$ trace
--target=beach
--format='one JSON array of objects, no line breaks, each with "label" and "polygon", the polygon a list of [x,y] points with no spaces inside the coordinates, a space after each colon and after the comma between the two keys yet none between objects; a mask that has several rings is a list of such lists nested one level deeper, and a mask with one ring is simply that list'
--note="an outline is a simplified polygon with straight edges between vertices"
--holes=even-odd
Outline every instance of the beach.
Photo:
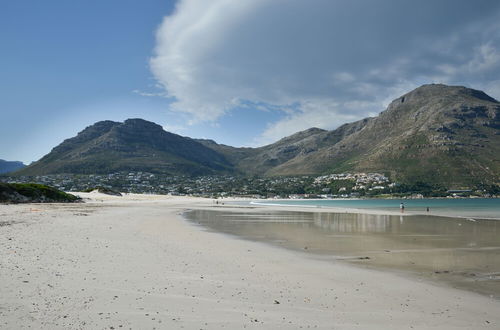
[{"label": "beach", "polygon": [[339,261],[328,261],[312,258],[304,252],[290,250],[205,230],[183,219],[182,213],[191,209],[235,211],[250,208],[242,205],[216,204],[212,200],[199,198],[143,195],[128,195],[121,197],[82,193],[86,203],[70,204],[34,204],[0,205],[0,329],[34,328],[39,329],[239,329],[245,328],[280,329],[315,328],[334,329],[498,329],[500,325],[500,301],[486,296],[437,284],[430,281],[418,281],[401,273],[362,268]]}]

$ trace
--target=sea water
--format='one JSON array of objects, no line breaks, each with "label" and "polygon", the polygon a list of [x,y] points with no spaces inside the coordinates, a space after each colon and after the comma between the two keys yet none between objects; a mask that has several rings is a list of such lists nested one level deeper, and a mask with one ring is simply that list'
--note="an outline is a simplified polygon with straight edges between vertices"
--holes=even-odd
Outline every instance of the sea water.
[{"label": "sea water", "polygon": [[435,215],[446,215],[458,217],[493,219],[500,219],[500,199],[494,198],[434,198],[432,199],[319,199],[271,200],[254,200],[252,204],[293,206],[310,207],[319,207],[326,208],[331,207],[355,209],[368,209],[400,212],[400,204],[404,203],[404,211],[407,213],[430,214]]}]

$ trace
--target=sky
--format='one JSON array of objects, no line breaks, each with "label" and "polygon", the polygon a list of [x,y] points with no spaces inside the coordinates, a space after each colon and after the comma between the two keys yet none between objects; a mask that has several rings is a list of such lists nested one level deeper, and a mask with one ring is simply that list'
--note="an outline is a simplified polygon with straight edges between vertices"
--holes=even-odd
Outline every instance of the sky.
[{"label": "sky", "polygon": [[442,83],[480,89],[500,100],[500,1],[494,0],[220,0],[49,0],[7,0],[0,2],[0,159],[17,160],[29,163],[40,158],[65,139],[73,137],[87,126],[101,120],[123,121],[128,118],[141,118],[156,122],[169,131],[185,136],[210,139],[233,146],[261,146],[310,127],[333,129],[342,124],[378,114],[394,99],[423,84]]}]

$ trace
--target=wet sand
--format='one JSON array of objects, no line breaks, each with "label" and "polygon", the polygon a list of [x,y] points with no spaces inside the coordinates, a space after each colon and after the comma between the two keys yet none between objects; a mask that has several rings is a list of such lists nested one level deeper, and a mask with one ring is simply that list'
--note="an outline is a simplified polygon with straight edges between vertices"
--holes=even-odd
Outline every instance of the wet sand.
[{"label": "wet sand", "polygon": [[260,209],[260,211],[244,212],[230,212],[199,210],[186,213],[186,218],[213,230],[296,250],[304,251],[312,255],[318,255],[326,259],[341,260],[365,267],[401,271],[425,280],[432,279],[451,286],[469,290],[500,299],[500,220],[472,220],[420,215],[408,216],[325,213],[278,211],[267,211]]},{"label": "wet sand", "polygon": [[180,215],[188,209],[240,211],[250,209],[231,206],[216,206],[209,200],[190,198],[171,198],[163,196],[138,196],[110,197],[97,194],[81,194],[89,199],[86,204],[0,205],[0,329],[221,329],[240,329],[244,328],[277,329],[317,328],[328,329],[498,329],[500,322],[500,301],[482,295],[433,284],[396,273],[356,267],[339,260],[318,260],[305,251],[295,251],[205,230],[184,220]]}]

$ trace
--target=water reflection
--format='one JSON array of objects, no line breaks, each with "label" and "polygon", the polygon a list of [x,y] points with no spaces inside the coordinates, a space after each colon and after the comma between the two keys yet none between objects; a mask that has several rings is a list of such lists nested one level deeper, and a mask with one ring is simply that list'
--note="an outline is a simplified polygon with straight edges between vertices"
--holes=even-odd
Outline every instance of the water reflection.
[{"label": "water reflection", "polygon": [[390,226],[390,221],[389,216],[383,215],[346,214],[322,213],[311,213],[313,217],[314,224],[323,229],[338,232],[350,233],[355,232],[362,232],[366,233],[371,232],[385,232],[389,230]]},{"label": "water reflection", "polygon": [[212,230],[240,236],[247,239],[263,241],[288,248],[304,251],[373,267],[393,268],[443,280],[456,286],[500,297],[500,221],[490,220],[468,221],[464,219],[445,218],[430,216],[414,216],[410,217],[379,215],[320,213],[273,211],[265,212],[245,212],[231,213],[218,211],[196,210],[186,214],[187,218]]}]

